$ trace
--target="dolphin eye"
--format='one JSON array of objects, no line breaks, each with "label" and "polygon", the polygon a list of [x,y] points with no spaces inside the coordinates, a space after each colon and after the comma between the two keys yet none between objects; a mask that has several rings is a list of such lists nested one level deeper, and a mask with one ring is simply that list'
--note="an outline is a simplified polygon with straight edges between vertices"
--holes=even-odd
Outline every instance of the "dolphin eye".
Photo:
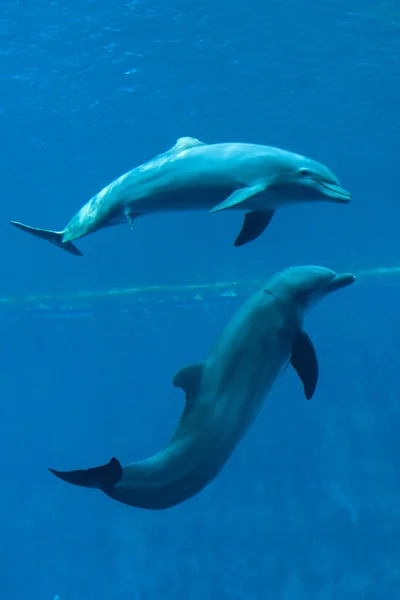
[{"label": "dolphin eye", "polygon": [[306,168],[302,167],[304,168],[300,168],[300,171],[301,175],[305,176],[309,176],[311,175],[310,171]]}]

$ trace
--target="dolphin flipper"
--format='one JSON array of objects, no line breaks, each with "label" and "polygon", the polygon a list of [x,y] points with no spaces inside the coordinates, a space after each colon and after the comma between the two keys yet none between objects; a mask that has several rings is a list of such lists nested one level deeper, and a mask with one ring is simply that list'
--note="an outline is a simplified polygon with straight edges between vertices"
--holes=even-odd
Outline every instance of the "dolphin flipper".
[{"label": "dolphin flipper", "polygon": [[63,232],[57,232],[49,230],[31,227],[21,223],[13,221],[10,221],[11,224],[16,227],[41,239],[43,239],[59,247],[76,256],[82,256],[82,254],[78,248],[70,241],[65,243],[62,240]]},{"label": "dolphin flipper", "polygon": [[292,349],[292,353],[290,361],[291,364],[299,376],[303,384],[305,395],[307,400],[311,399],[315,391],[318,379],[319,372],[318,361],[315,349],[309,336],[303,331],[301,331]]},{"label": "dolphin flipper", "polygon": [[234,243],[236,247],[244,245],[258,238],[266,229],[275,213],[275,210],[265,211],[266,212],[258,211],[253,211],[246,213],[242,227],[242,228]]},{"label": "dolphin flipper", "polygon": [[112,458],[107,464],[97,467],[84,470],[78,470],[62,472],[49,468],[49,471],[62,480],[68,483],[79,486],[89,488],[96,488],[103,491],[108,490],[116,485],[121,480],[123,470],[121,465],[116,458]]},{"label": "dolphin flipper", "polygon": [[232,208],[244,202],[253,196],[259,193],[264,191],[268,186],[264,183],[259,183],[250,187],[246,187],[242,188],[236,190],[231,194],[222,202],[210,210],[211,213],[217,212],[231,208]]}]

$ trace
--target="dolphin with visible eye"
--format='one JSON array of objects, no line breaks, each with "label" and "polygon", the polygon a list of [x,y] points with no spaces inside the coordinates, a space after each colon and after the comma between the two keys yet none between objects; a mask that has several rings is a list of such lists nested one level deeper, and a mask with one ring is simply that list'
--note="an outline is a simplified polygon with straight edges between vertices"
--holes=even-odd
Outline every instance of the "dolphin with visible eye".
[{"label": "dolphin with visible eye", "polygon": [[157,510],[172,507],[196,495],[217,476],[258,415],[266,397],[280,375],[290,363],[301,378],[307,400],[314,395],[318,379],[318,360],[312,341],[303,328],[304,313],[328,294],[352,284],[355,280],[353,273],[337,274],[331,270],[316,266],[291,267],[275,275],[240,307],[222,332],[207,358],[202,362],[182,367],[175,375],[173,384],[183,389],[186,395],[186,404],[176,430],[166,447],[150,458],[124,466],[114,457],[105,465],[84,470],[64,471],[49,470],[63,481],[79,486],[100,489],[111,498],[134,507]]},{"label": "dolphin with visible eye", "polygon": [[347,205],[351,199],[351,194],[341,187],[339,180],[326,166],[307,157],[277,148],[262,145],[243,143],[218,143],[209,145],[190,137],[179,138],[171,149],[126,173],[115,180],[90,199],[72,218],[61,232],[32,227],[16,221],[11,221],[12,225],[39,238],[46,240],[75,255],[81,255],[80,250],[74,245],[74,241],[100,229],[125,222],[132,226],[140,216],[156,213],[179,211],[208,211],[212,213],[227,210],[246,211],[241,230],[235,241],[235,246],[241,246],[259,237],[268,226],[277,208],[281,206],[305,202],[328,201]]}]

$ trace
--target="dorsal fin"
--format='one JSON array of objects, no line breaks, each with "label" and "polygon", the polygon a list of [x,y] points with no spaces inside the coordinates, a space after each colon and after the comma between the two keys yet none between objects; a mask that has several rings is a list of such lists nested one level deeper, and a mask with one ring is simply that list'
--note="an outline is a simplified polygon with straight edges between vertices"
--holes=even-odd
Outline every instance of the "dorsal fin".
[{"label": "dorsal fin", "polygon": [[175,387],[179,387],[186,393],[186,399],[185,406],[179,419],[176,429],[180,426],[182,422],[190,412],[196,400],[196,398],[201,386],[201,380],[205,363],[197,363],[189,365],[183,367],[177,371],[173,379],[173,384]]},{"label": "dorsal fin", "polygon": [[203,146],[207,144],[204,143],[197,139],[189,137],[181,137],[176,141],[175,145],[171,148],[170,152],[178,152],[199,146]]},{"label": "dorsal fin", "polygon": [[173,380],[173,385],[176,387],[180,387],[185,392],[187,401],[195,398],[199,391],[204,367],[204,363],[195,363],[193,364],[184,366],[175,373]]}]

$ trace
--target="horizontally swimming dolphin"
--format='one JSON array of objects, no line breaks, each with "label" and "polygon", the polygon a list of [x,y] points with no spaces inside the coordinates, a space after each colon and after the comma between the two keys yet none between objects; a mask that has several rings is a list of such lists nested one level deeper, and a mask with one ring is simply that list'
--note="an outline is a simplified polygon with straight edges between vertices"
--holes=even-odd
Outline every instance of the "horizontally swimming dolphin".
[{"label": "horizontally swimming dolphin", "polygon": [[223,331],[205,362],[183,367],[175,375],[173,384],[186,392],[186,405],[176,430],[166,447],[151,458],[122,467],[115,457],[107,465],[88,469],[65,472],[49,470],[62,480],[79,486],[97,488],[115,500],[132,506],[150,509],[166,509],[182,502],[198,493],[215,478],[257,416],[265,398],[278,377],[290,362],[302,380],[306,398],[311,398],[315,390],[318,377],[318,362],[312,342],[302,328],[304,313],[322,297],[355,281],[353,274],[337,274],[330,270],[315,266],[288,268],[273,277],[256,293],[248,299],[236,313]]},{"label": "horizontally swimming dolphin", "polygon": [[235,242],[235,246],[241,246],[257,238],[267,227],[278,207],[288,204],[325,200],[338,203],[349,203],[352,195],[342,188],[338,179],[326,166],[303,156],[276,148],[261,145],[238,143],[223,143],[208,145],[196,139],[187,137],[179,139],[173,148],[126,173],[114,181],[93,197],[80,209],[62,231],[53,231],[31,227],[11,220],[14,226],[56,245],[75,255],[82,255],[72,241],[98,230],[127,221],[132,226],[137,217],[150,213],[195,210],[205,210],[213,212],[229,209],[250,211],[245,216],[242,228]]}]

